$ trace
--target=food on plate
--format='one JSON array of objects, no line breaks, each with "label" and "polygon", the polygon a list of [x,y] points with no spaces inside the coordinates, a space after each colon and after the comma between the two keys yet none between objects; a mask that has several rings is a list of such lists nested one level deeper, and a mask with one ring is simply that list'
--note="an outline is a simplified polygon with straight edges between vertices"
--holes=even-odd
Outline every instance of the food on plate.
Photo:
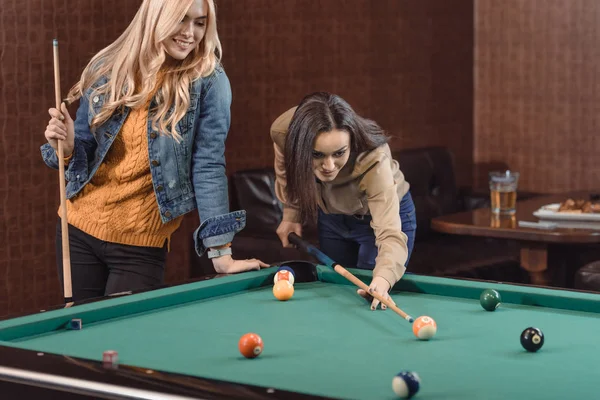
[{"label": "food on plate", "polygon": [[561,203],[557,211],[563,213],[600,213],[600,203],[592,203],[591,201],[582,199],[573,199],[569,198]]}]

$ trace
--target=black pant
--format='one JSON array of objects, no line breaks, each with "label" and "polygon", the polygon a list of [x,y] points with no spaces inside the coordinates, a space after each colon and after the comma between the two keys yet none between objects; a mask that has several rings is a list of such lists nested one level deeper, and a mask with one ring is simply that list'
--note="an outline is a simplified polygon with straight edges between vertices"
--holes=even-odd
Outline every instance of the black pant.
[{"label": "black pant", "polygon": [[[69,238],[73,300],[76,301],[128,291],[152,288],[163,284],[166,255],[166,244],[162,248],[125,245],[107,242],[97,239],[69,224]],[[57,263],[61,287],[63,287],[62,234],[60,218],[56,230],[56,245]]]}]

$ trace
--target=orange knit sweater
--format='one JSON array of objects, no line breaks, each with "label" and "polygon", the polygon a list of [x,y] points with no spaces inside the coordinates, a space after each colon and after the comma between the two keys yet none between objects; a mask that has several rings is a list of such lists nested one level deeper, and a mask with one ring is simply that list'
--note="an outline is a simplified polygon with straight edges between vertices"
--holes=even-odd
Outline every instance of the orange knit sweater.
[{"label": "orange knit sweater", "polygon": [[148,107],[131,111],[105,158],[92,179],[84,188],[79,195],[67,202],[68,220],[70,224],[101,240],[116,243],[140,246],[160,247],[169,242],[172,234],[181,224],[182,216],[165,224],[162,223],[154,194],[149,164],[147,133]]}]

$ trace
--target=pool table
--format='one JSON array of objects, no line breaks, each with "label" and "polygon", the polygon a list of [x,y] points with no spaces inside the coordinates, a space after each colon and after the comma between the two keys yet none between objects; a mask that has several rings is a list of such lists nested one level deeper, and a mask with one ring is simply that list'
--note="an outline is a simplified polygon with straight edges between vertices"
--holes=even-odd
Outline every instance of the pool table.
[{"label": "pool table", "polygon": [[[366,301],[356,294],[356,287],[327,266],[305,262],[289,262],[296,274],[295,295],[288,301],[277,301],[272,292],[275,267],[94,301],[0,321],[0,392],[22,397],[50,398],[50,394],[60,393],[60,399],[81,398],[192,399],[309,399],[326,398],[395,399],[391,384],[393,376],[404,369],[418,373],[422,383],[415,399],[556,399],[598,397],[600,346],[600,298],[599,294],[499,283],[406,274],[391,293],[398,306],[414,317],[426,315],[436,319],[438,332],[429,342],[416,339],[411,324],[390,310],[371,311]],[[257,332],[264,341],[264,351],[255,359],[245,359],[238,350],[238,339],[247,332]],[[539,327],[545,334],[545,345],[536,353],[527,352],[520,344],[520,333],[529,326]],[[485,311],[479,303],[480,293],[487,288],[499,290],[503,303],[493,312]],[[106,368],[101,361],[104,350],[118,351],[119,367]],[[365,283],[370,281],[371,271],[348,269]],[[65,328],[73,317],[83,320],[81,331]]]}]

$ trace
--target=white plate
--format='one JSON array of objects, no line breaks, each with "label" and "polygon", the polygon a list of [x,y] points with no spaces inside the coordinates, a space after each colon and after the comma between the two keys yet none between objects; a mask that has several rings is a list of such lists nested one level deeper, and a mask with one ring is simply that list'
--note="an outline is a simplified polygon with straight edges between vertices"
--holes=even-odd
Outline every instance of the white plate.
[{"label": "white plate", "polygon": [[533,213],[533,215],[543,220],[566,221],[592,222],[596,222],[600,223],[600,213],[580,213],[558,212],[556,211],[560,208],[560,203],[556,203],[552,204],[549,204],[542,207]]}]

